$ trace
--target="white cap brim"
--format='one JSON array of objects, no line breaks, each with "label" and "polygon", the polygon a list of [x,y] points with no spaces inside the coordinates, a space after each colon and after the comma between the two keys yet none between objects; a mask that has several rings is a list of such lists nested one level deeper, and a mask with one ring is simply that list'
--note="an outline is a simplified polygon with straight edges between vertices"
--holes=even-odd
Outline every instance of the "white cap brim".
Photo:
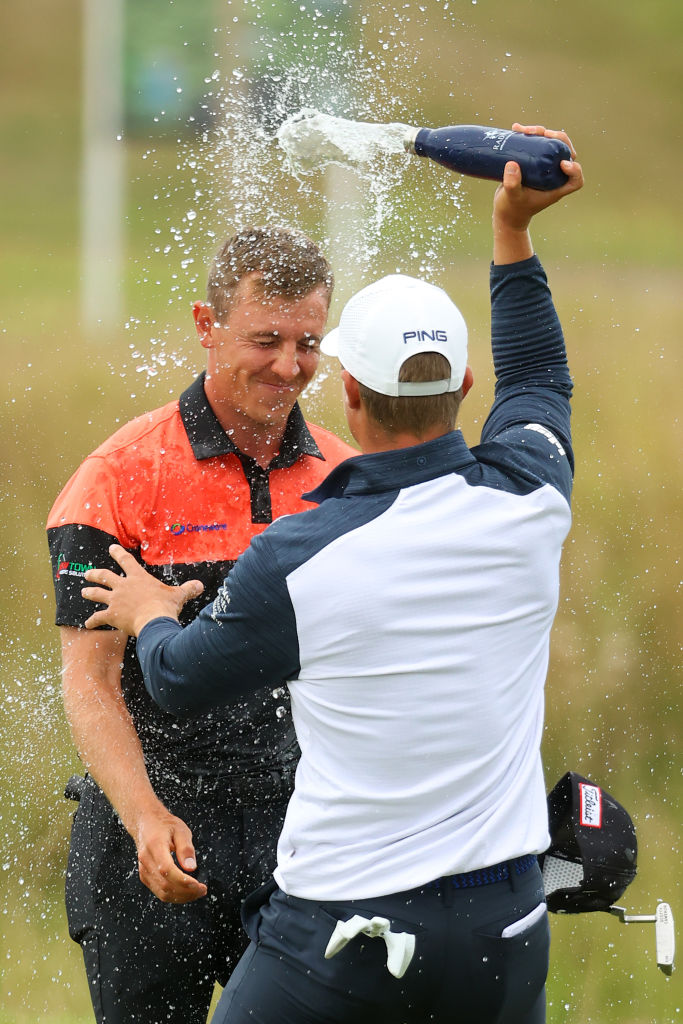
[{"label": "white cap brim", "polygon": [[326,334],[322,339],[320,349],[323,354],[331,356],[338,357],[340,328],[336,327]]}]

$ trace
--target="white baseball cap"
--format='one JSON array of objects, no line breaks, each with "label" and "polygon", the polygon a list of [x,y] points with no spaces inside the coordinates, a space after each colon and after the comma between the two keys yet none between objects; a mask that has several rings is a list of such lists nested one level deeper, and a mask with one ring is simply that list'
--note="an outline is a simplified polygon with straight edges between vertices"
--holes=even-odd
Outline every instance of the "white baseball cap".
[{"label": "white baseball cap", "polygon": [[[444,290],[422,280],[399,274],[387,276],[359,291],[348,301],[342,311],[339,326],[326,335],[321,346],[323,353],[337,356],[344,368],[358,381],[372,390],[388,396],[434,395],[457,391],[462,385],[467,364],[467,329],[463,316]],[[399,373],[406,360],[420,352],[440,352],[450,363],[450,378],[421,382],[399,382]]]}]

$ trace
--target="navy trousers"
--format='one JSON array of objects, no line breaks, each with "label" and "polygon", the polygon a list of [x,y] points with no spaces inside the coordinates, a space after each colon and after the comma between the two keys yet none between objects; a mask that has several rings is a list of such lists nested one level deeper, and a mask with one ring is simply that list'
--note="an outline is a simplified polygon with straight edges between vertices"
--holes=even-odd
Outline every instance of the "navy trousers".
[{"label": "navy trousers", "polygon": [[199,875],[208,887],[207,897],[182,905],[162,903],[139,881],[136,847],[98,787],[89,779],[84,783],[73,825],[66,883],[66,902],[70,936],[81,945],[95,1017],[98,1024],[196,1024],[206,1023],[215,982],[223,985],[249,943],[241,925],[240,910],[244,897],[270,875],[275,861],[275,847],[286,809],[286,799],[269,806],[236,806],[219,787],[210,792],[164,794],[168,806],[189,824],[197,852]]},{"label": "navy trousers", "polygon": [[[547,912],[513,937],[502,937],[503,930],[530,914],[544,899],[541,873],[536,864],[519,876],[512,870],[508,879],[471,888],[456,888],[450,878],[411,891],[378,898],[338,902],[316,902],[286,895],[273,883],[265,885],[246,901],[242,916],[251,944],[232,975],[211,1024],[447,1024],[545,1024],[545,981],[547,976],[550,938]],[[387,970],[387,947],[382,939],[359,935],[328,961],[323,954],[336,924],[353,916],[389,918],[393,931],[415,934],[415,954],[404,976],[398,980]]]}]

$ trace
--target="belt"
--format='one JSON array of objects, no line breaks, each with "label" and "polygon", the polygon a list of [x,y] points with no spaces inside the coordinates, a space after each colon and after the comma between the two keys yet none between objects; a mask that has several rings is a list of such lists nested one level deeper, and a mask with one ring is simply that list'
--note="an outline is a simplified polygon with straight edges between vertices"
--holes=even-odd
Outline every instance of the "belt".
[{"label": "belt", "polygon": [[[181,798],[195,800],[205,795],[223,801],[228,801],[238,807],[263,807],[277,803],[285,803],[290,797],[294,782],[295,766],[279,770],[273,770],[257,776],[187,776],[183,778],[167,774],[163,775],[151,768],[149,772],[150,780],[161,799],[168,800]],[[72,775],[67,782],[64,795],[68,799],[80,801],[90,776]]]},{"label": "belt", "polygon": [[230,804],[236,807],[260,807],[287,802],[292,792],[296,765],[288,765],[268,770],[252,775],[174,774],[162,765],[152,763],[147,766],[150,781],[161,800],[195,800],[205,798],[212,802],[218,801],[221,805]]},{"label": "belt", "polygon": [[468,872],[444,876],[428,884],[432,887],[440,888],[446,885],[450,885],[457,889],[473,888],[499,882],[509,879],[513,870],[516,875],[521,875],[537,864],[537,855],[528,854],[509,861],[504,861],[494,865]]}]

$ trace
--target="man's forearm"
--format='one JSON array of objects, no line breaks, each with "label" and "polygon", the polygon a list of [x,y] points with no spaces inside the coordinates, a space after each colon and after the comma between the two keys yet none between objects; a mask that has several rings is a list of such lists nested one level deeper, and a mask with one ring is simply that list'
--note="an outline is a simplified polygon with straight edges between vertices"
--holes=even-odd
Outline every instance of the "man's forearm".
[{"label": "man's forearm", "polygon": [[128,832],[135,839],[141,816],[162,807],[150,783],[139,738],[121,696],[115,697],[104,687],[95,687],[88,696],[64,686],[65,709],[75,744],[82,761],[117,812]]},{"label": "man's forearm", "polygon": [[63,691],[65,711],[76,747],[86,767],[117,811],[126,828],[134,837],[141,816],[153,809],[158,810],[162,806],[155,795],[148,777],[140,741],[121,692],[121,665],[126,639],[113,632],[90,633],[78,628],[62,627]]},{"label": "man's forearm", "polygon": [[531,257],[534,253],[532,241],[528,229],[514,229],[494,215],[493,220],[493,264],[498,265],[504,265],[522,261]]},{"label": "man's forearm", "polygon": [[497,393],[510,382],[553,387],[567,394],[571,391],[563,333],[543,267],[536,256],[514,264],[494,265],[491,270],[491,326],[492,352],[497,383]]},{"label": "man's forearm", "polygon": [[206,895],[206,886],[187,873],[196,870],[196,858],[190,830],[183,820],[173,815],[157,797],[148,778],[141,747],[131,719],[121,697],[117,697],[107,686],[100,687],[90,681],[93,690],[90,698],[67,684],[65,691],[65,704],[75,742],[84,762],[118,814],[136,845],[140,880],[163,902],[188,903]]},{"label": "man's forearm", "polygon": [[530,258],[534,252],[528,229],[532,218],[537,214],[583,186],[583,176],[581,168],[575,160],[576,153],[566,133],[546,129],[542,126],[524,126],[515,122],[512,129],[526,134],[561,139],[569,148],[572,159],[561,161],[561,168],[568,180],[562,187],[547,191],[540,191],[522,186],[521,168],[512,160],[505,166],[501,185],[497,188],[494,198],[493,221],[493,261],[495,265],[504,265],[519,262]]}]

